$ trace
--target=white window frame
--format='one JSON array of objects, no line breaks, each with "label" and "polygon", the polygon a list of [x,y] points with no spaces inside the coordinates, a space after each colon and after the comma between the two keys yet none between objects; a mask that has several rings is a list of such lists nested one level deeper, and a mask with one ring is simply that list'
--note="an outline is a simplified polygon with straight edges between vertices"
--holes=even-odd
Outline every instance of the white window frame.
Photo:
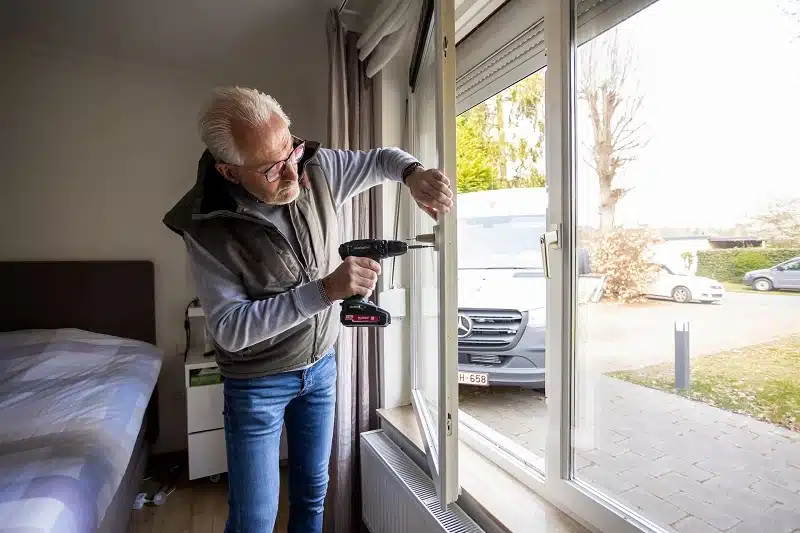
[{"label": "white window frame", "polygon": [[[577,281],[575,242],[575,151],[576,47],[599,33],[597,22],[616,24],[656,0],[610,0],[605,7],[596,10],[597,18],[577,31],[573,0],[537,0],[535,6],[529,1],[520,4],[522,9],[543,13],[547,57],[545,65],[538,56],[504,74],[499,91],[545,66],[547,70],[545,87],[546,169],[549,204],[547,212],[548,230],[558,232],[558,244],[549,248],[550,278],[547,289],[547,331],[546,335],[548,410],[548,431],[544,474],[535,471],[530,460],[515,452],[514,446],[488,435],[479,422],[466,416],[460,427],[464,441],[532,489],[593,530],[629,533],[662,531],[657,525],[625,511],[616,503],[588,484],[572,478],[572,421],[575,392],[573,377]],[[469,99],[453,104],[459,113],[482,101],[473,95]],[[448,315],[456,316],[457,303],[445,298],[443,303]],[[477,63],[467,68],[481,68]]]},{"label": "white window frame", "polygon": [[[437,354],[426,353],[420,338],[419,318],[422,312],[424,295],[419,280],[417,261],[411,260],[411,345],[412,401],[419,424],[431,473],[442,507],[455,502],[461,492],[458,477],[458,400],[457,287],[457,237],[456,214],[454,209],[449,213],[440,213],[434,229],[438,268],[439,345]],[[432,24],[425,39],[424,54],[434,53],[435,85],[436,97],[431,112],[437,114],[435,139],[440,171],[455,180],[456,172],[455,57],[455,0],[435,0]],[[424,404],[424,396],[417,383],[417,369],[419,358],[437,356],[438,376],[438,420],[433,420]],[[415,93],[409,93],[408,117],[411,153],[419,153],[419,137],[415,112]],[[414,235],[419,235],[423,217],[429,216],[411,202],[411,218]]]}]

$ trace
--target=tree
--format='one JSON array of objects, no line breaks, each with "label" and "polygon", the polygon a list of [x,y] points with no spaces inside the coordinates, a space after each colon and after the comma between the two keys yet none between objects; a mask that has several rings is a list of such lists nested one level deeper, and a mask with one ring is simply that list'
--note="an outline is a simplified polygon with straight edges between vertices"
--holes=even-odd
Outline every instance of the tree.
[{"label": "tree", "polygon": [[527,187],[543,187],[546,179],[536,167],[543,154],[543,129],[544,77],[537,73],[528,77],[459,116],[457,120],[457,156],[458,192]]},{"label": "tree", "polygon": [[579,83],[579,98],[586,103],[593,133],[593,139],[590,148],[591,156],[588,162],[597,175],[599,183],[601,231],[606,234],[614,228],[617,203],[632,189],[616,186],[615,179],[622,168],[637,158],[640,151],[647,143],[641,131],[644,124],[639,117],[643,99],[630,75],[633,69],[634,58],[631,46],[620,39],[619,29],[615,28],[606,34],[594,39],[580,48],[582,70]]},{"label": "tree", "polygon": [[764,212],[752,217],[751,226],[754,232],[766,239],[771,246],[782,247],[789,247],[800,246],[800,198],[793,198],[788,200],[779,200],[771,203]]},{"label": "tree", "polygon": [[593,263],[597,272],[605,275],[603,290],[604,297],[625,302],[632,302],[642,299],[647,287],[652,282],[659,268],[649,262],[648,253],[654,244],[661,242],[661,238],[656,234],[648,230],[640,229],[617,229],[603,235],[597,242],[593,251]]},{"label": "tree", "polygon": [[498,144],[489,138],[489,115],[486,103],[482,103],[457,117],[457,175],[458,192],[468,192],[494,189],[493,185],[496,180],[497,162],[499,158]]}]

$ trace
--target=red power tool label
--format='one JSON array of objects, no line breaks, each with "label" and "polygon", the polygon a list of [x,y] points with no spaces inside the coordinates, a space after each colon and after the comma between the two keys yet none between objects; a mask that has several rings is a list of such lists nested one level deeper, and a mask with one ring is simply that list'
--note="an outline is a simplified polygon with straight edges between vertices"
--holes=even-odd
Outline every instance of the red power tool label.
[{"label": "red power tool label", "polygon": [[345,319],[355,322],[367,323],[378,322],[380,318],[379,316],[365,315],[345,315]]}]

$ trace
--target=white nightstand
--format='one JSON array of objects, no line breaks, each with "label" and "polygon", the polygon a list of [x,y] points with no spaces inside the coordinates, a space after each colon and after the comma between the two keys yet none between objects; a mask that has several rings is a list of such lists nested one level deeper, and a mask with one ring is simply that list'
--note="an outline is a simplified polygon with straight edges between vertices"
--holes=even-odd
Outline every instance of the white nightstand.
[{"label": "white nightstand", "polygon": [[[185,365],[185,378],[187,413],[188,447],[189,479],[194,479],[211,476],[215,477],[227,471],[227,467],[223,421],[223,383],[204,384],[192,383],[192,376],[211,371],[219,371],[213,355],[205,357],[202,350],[194,349],[189,352]],[[208,380],[214,377],[208,376]]]},{"label": "white nightstand", "polygon": [[[189,479],[209,477],[216,481],[220,474],[227,472],[227,466],[223,420],[223,410],[224,400],[222,383],[192,385],[192,375],[219,369],[213,356],[204,357],[201,349],[190,350],[185,363],[185,384],[186,390],[188,445]],[[283,429],[280,446],[280,460],[288,458],[285,428]]]}]

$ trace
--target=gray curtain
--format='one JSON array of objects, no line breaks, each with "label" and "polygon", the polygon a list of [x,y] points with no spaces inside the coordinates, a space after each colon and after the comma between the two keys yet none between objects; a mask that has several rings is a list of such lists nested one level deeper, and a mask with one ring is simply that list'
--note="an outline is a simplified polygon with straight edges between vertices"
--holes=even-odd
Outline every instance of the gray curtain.
[{"label": "gray curtain", "polygon": [[[377,332],[371,328],[342,328],[337,345],[338,379],[336,413],[330,471],[330,481],[325,509],[324,532],[329,533],[348,533],[362,531],[359,467],[359,434],[377,428],[378,384]],[[367,150],[374,147],[372,86],[359,59],[356,44],[359,35],[346,30],[342,25],[337,10],[331,10],[328,18],[327,31],[329,54],[329,147],[350,150]],[[375,191],[365,191],[343,206],[339,214],[339,220],[342,242],[374,236],[376,228]]]}]

